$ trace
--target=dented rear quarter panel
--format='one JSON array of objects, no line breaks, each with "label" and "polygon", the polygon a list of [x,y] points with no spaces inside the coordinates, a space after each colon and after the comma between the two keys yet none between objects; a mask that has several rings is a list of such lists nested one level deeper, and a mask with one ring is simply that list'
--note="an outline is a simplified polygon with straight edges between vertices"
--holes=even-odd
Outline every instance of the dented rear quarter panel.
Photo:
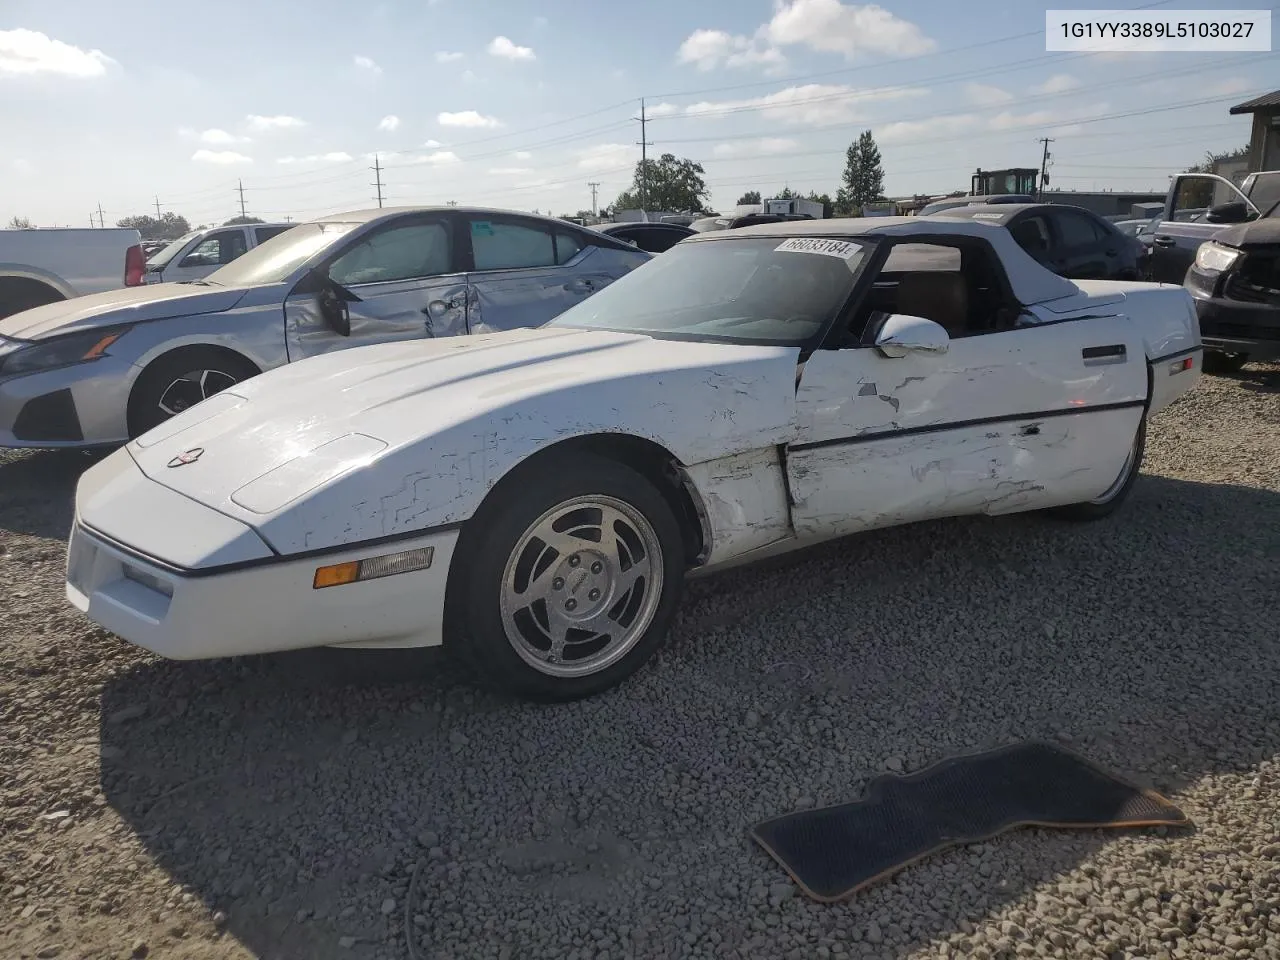
[{"label": "dented rear quarter panel", "polygon": [[[656,341],[642,336],[552,328],[446,340],[368,347],[296,363],[245,382],[166,423],[129,446],[128,452],[153,479],[252,526],[281,554],[326,548],[466,521],[498,481],[528,457],[561,441],[592,434],[625,434],[653,441],[688,466],[784,444],[794,435],[796,348]],[[166,466],[176,454],[199,447],[204,451],[197,462],[175,469]],[[259,480],[283,467],[284,485]]]}]

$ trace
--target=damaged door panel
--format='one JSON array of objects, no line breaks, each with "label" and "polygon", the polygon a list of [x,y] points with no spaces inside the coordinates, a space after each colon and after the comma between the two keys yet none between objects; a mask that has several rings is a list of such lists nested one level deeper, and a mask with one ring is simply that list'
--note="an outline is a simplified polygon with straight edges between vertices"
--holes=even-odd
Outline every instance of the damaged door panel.
[{"label": "damaged door panel", "polygon": [[701,501],[702,520],[712,548],[703,561],[708,566],[724,562],[769,545],[792,537],[786,483],[780,446],[771,446],[697,464],[685,468],[685,473]]},{"label": "damaged door panel", "polygon": [[798,433],[786,456],[794,529],[801,538],[832,536],[903,522],[973,513],[1004,513],[1078,501],[1102,494],[1121,470],[1140,420],[1148,389],[1142,338],[1126,317],[1116,315],[953,338],[945,353],[888,358],[868,346],[816,352],[806,363],[797,397]]}]

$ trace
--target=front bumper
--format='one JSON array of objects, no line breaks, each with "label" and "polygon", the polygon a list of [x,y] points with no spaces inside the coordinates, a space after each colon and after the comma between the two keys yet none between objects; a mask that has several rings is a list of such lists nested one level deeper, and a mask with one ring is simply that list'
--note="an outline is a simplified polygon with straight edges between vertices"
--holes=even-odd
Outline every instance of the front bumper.
[{"label": "front bumper", "polygon": [[1280,359],[1280,309],[1272,305],[1250,303],[1203,296],[1191,289],[1196,305],[1202,341],[1206,350],[1248,354],[1251,360],[1267,361]]},{"label": "front bumper", "polygon": [[88,448],[123,444],[128,441],[127,420],[128,395],[135,373],[127,359],[105,356],[92,362],[0,378],[0,447],[29,448]]},{"label": "front bumper", "polygon": [[[319,646],[398,647],[428,646],[442,644],[445,587],[457,530],[399,542],[393,547],[357,548],[310,558],[278,558],[214,571],[182,570],[113,541],[77,521],[68,548],[66,594],[68,601],[105,629],[162,657],[179,660],[207,659],[275,652]],[[316,567],[425,545],[434,547],[433,565],[424,570],[317,590],[312,587]]]}]

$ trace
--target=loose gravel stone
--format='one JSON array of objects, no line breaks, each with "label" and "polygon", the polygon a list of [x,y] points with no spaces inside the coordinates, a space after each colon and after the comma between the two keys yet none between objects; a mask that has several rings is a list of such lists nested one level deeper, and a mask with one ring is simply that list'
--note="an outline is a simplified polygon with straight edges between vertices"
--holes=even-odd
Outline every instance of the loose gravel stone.
[{"label": "loose gravel stone", "polygon": [[[463,669],[436,651],[322,651],[212,662],[161,662],[91,626],[63,600],[63,564],[75,477],[91,459],[77,454],[0,453],[0,695],[0,956],[138,956],[247,960],[252,957],[381,960],[420,958],[989,958],[1280,958],[1280,415],[1280,367],[1251,366],[1235,378],[1210,378],[1151,423],[1143,475],[1115,518],[1079,526],[1035,515],[937,522],[872,533],[750,569],[691,583],[670,643],[651,666],[619,689],[586,702],[541,708],[476,691]],[[1053,737],[1183,805],[1195,831],[1020,831],[930,857],[841,904],[814,904],[745,835],[751,824],[783,812],[853,800],[875,776],[917,770],[949,755],[1035,737]]]}]

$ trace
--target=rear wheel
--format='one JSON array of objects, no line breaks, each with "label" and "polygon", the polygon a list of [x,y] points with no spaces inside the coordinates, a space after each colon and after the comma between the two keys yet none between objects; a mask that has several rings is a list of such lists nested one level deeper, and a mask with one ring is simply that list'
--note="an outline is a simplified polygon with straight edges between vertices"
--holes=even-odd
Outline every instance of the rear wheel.
[{"label": "rear wheel", "polygon": [[486,682],[508,692],[540,701],[565,701],[592,695],[620,683],[652,656],[664,639],[679,599],[684,571],[682,530],[665,498],[648,480],[627,466],[592,454],[576,454],[535,466],[473,520],[476,526],[460,547],[460,563],[450,579],[449,644],[470,661]]},{"label": "rear wheel", "polygon": [[1139,473],[1145,449],[1146,421],[1145,415],[1140,424],[1133,444],[1122,468],[1112,485],[1097,498],[1086,502],[1056,508],[1053,512],[1064,519],[1079,521],[1089,521],[1101,519],[1115,512],[1127,497]]},{"label": "rear wheel", "polygon": [[65,299],[61,293],[44,283],[30,279],[13,277],[0,279],[0,319],[37,307]]},{"label": "rear wheel", "polygon": [[137,437],[203,400],[260,372],[252,362],[232,351],[212,347],[196,346],[176,350],[153,361],[139,377],[130,396],[128,412],[129,437]]},{"label": "rear wheel", "polygon": [[1206,373],[1217,375],[1227,375],[1238,373],[1248,361],[1248,354],[1242,353],[1228,353],[1216,351],[1205,351],[1202,370]]}]

